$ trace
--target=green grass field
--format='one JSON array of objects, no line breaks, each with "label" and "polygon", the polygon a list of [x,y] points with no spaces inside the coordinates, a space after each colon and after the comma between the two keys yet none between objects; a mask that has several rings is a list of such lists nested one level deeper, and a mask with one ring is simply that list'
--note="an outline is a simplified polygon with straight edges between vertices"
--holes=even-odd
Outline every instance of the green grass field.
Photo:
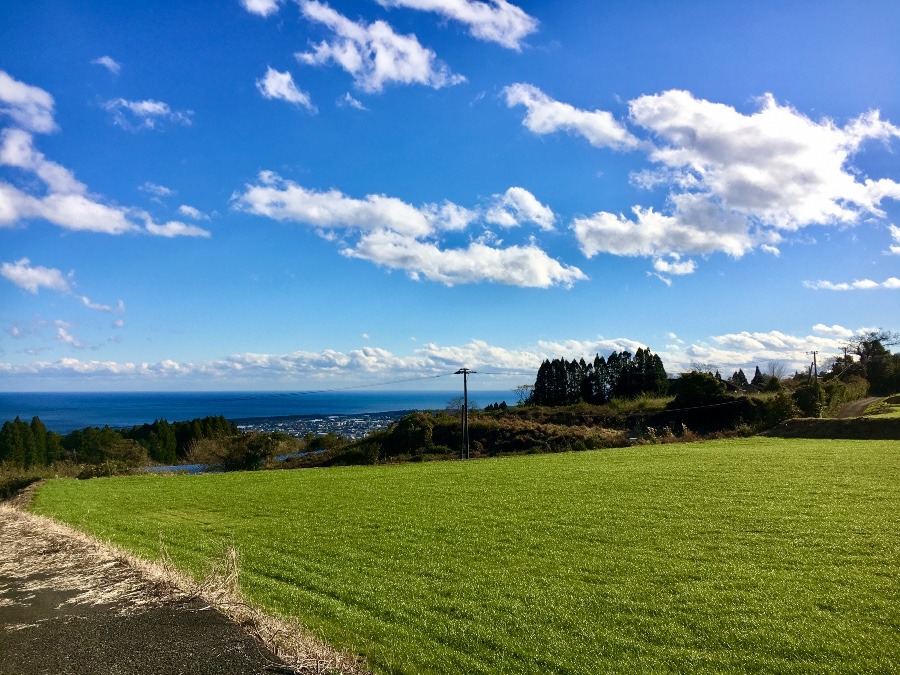
[{"label": "green grass field", "polygon": [[33,508],[149,558],[159,557],[161,540],[178,566],[198,576],[233,541],[241,554],[241,587],[252,601],[272,612],[296,618],[332,644],[365,655],[377,672],[418,673],[782,672],[899,672],[900,664],[900,442],[793,440],[757,438],[475,461],[213,475],[51,481],[38,492]]}]

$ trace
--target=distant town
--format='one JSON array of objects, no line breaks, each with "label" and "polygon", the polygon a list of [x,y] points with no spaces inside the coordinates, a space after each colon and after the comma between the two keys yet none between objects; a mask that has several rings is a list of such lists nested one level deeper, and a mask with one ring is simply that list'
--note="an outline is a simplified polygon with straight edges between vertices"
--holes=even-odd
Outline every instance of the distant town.
[{"label": "distant town", "polygon": [[333,433],[348,439],[359,439],[375,431],[386,428],[394,421],[401,418],[411,411],[393,411],[389,412],[365,413],[346,415],[320,415],[258,418],[235,420],[240,431],[271,433],[279,432],[296,437],[302,438],[308,434],[321,435]]}]

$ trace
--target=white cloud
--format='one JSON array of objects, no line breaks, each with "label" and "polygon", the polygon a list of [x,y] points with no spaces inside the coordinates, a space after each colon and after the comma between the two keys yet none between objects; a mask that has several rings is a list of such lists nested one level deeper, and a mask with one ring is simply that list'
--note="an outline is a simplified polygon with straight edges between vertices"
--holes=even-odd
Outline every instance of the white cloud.
[{"label": "white cloud", "polygon": [[145,227],[147,232],[154,235],[169,238],[184,236],[193,237],[208,238],[212,235],[208,231],[194,225],[186,224],[179,221],[172,221],[162,224],[156,224],[148,216],[145,221]]},{"label": "white cloud", "polygon": [[895,277],[891,277],[882,282],[878,282],[868,279],[856,280],[852,282],[834,282],[822,280],[818,281],[804,281],[803,285],[808,288],[815,290],[848,291],[855,290],[892,289],[896,289],[900,288],[900,279]]},{"label": "white cloud", "polygon": [[383,7],[402,7],[435,12],[447,18],[459,21],[467,25],[472,35],[479,39],[497,43],[509,49],[521,51],[521,40],[537,30],[538,21],[516,6],[504,0],[491,0],[483,2],[476,0],[377,0]]},{"label": "white cloud", "polygon": [[494,195],[490,206],[485,216],[486,221],[505,227],[510,227],[529,222],[536,224],[541,229],[547,231],[552,230],[555,219],[555,215],[551,209],[537,200],[532,193],[520,187],[511,187],[502,195]]},{"label": "white cloud", "polygon": [[105,55],[91,61],[92,64],[102,66],[112,73],[116,75],[120,73],[122,68],[121,64],[108,55]]},{"label": "white cloud", "polygon": [[263,17],[266,17],[277,12],[280,8],[281,0],[241,0],[241,4],[248,12],[256,14]]},{"label": "white cloud", "polygon": [[48,133],[58,129],[53,117],[54,99],[48,92],[14,79],[4,71],[0,70],[0,114],[9,115],[21,128],[37,133]]},{"label": "white cloud", "polygon": [[336,190],[320,191],[308,189],[264,171],[260,176],[261,185],[249,186],[243,194],[236,197],[236,205],[241,209],[278,220],[300,221],[319,228],[348,228],[366,230],[386,228],[402,233],[413,235],[427,235],[433,230],[425,214],[414,207],[398,199],[381,195],[370,195],[361,200],[348,197]]},{"label": "white cloud", "polygon": [[37,293],[40,288],[45,288],[67,294],[71,292],[71,288],[65,276],[60,270],[38,266],[34,268],[28,258],[22,258],[14,263],[4,262],[0,268],[0,274],[17,286],[26,290],[33,294]]},{"label": "white cloud", "polygon": [[712,364],[726,376],[739,368],[750,371],[758,365],[763,371],[770,362],[779,363],[789,370],[806,371],[813,359],[807,352],[818,351],[820,364],[828,357],[842,354],[842,348],[846,343],[847,335],[836,325],[829,329],[825,324],[818,324],[812,328],[815,334],[794,335],[775,330],[767,332],[753,332],[745,331],[715,336],[706,341],[699,341],[686,345],[667,345],[666,350],[659,353],[668,372],[684,372],[693,368],[692,364],[701,363]]},{"label": "white cloud", "polygon": [[353,76],[355,85],[365,92],[380,92],[388,83],[423,84],[436,89],[464,82],[465,78],[450,71],[449,67],[438,59],[433,51],[422,46],[414,35],[397,35],[385,21],[376,21],[370,24],[355,22],[338,13],[326,4],[311,0],[300,0],[301,11],[307,19],[325,26],[335,34],[334,40],[320,42],[310,51],[295,54],[300,61],[309,65],[323,65],[333,62]]},{"label": "white cloud", "polygon": [[676,172],[684,172],[699,185],[699,191],[720,202],[723,209],[736,212],[755,219],[765,226],[790,231],[811,224],[854,223],[864,214],[882,215],[877,205],[882,197],[893,194],[896,184],[892,181],[861,181],[847,167],[848,160],[869,139],[887,141],[900,135],[900,129],[881,119],[877,112],[866,113],[842,127],[827,119],[816,122],[787,106],[779,105],[771,95],[763,96],[758,112],[746,116],[729,106],[698,99],[688,92],[673,90],[657,95],[639,97],[630,103],[631,120],[659,137],[666,144],[651,151],[650,159]]},{"label": "white cloud", "polygon": [[[65,276],[59,269],[31,265],[31,261],[27,258],[23,258],[13,263],[3,263],[0,267],[0,274],[17,286],[33,294],[37,293],[39,289],[44,288],[77,298],[81,304],[90,309],[106,312],[112,312],[113,308],[109,305],[96,303],[86,296],[75,294],[70,280],[74,273]],[[118,306],[118,311],[124,311],[124,303],[120,300]]]},{"label": "white cloud", "polygon": [[188,205],[183,204],[179,206],[178,211],[181,214],[195,220],[209,220],[209,216],[196,208]]},{"label": "white cloud", "polygon": [[817,333],[834,337],[840,339],[848,339],[854,335],[854,331],[838,324],[834,324],[830,326],[820,323],[813,326],[812,330]]},{"label": "white cloud", "polygon": [[[369,195],[362,199],[349,197],[336,190],[320,191],[308,189],[265,170],[259,174],[259,184],[246,186],[244,192],[233,197],[235,208],[281,221],[297,221],[316,228],[341,231],[357,239],[355,243],[345,244],[341,252],[348,257],[364,259],[389,268],[406,271],[413,279],[425,278],[450,285],[483,281],[531,287],[568,286],[587,277],[579,270],[552,259],[532,242],[526,246],[492,247],[481,241],[472,242],[466,248],[442,248],[438,240],[443,233],[463,230],[485,214],[448,202],[417,207],[387,195]],[[546,221],[549,217],[540,203],[524,190],[513,190],[511,202],[526,213],[529,219]]]},{"label": "white cloud", "polygon": [[637,147],[639,141],[609,112],[600,110],[588,111],[580,110],[568,104],[552,99],[535,86],[522,83],[517,83],[506,87],[503,91],[508,107],[523,105],[528,111],[522,123],[534,133],[543,135],[559,131],[564,131],[582,136],[592,145],[599,148],[630,149]]},{"label": "white cloud", "polygon": [[168,197],[174,195],[175,191],[168,187],[148,181],[145,181],[138,189],[149,194],[159,197]]},{"label": "white cloud", "polygon": [[349,257],[365,259],[390,268],[404,270],[414,281],[421,277],[449,285],[484,282],[543,288],[559,285],[570,287],[577,281],[586,280],[586,275],[576,267],[564,265],[549,257],[544,251],[533,245],[494,248],[478,242],[471,243],[467,248],[443,250],[435,243],[422,241],[390,230],[377,230],[363,236],[355,246],[343,249],[342,253]]},{"label": "white cloud", "polygon": [[[757,111],[747,115],[730,106],[695,98],[690,92],[675,90],[636,98],[629,103],[630,122],[650,135],[656,142],[640,141],[606,111],[588,112],[551,99],[534,86],[520,83],[504,89],[508,106],[523,105],[529,110],[523,124],[537,135],[566,130],[581,135],[595,146],[621,149],[644,149],[656,168],[633,172],[631,182],[645,190],[663,186],[670,190],[665,211],[634,205],[632,217],[603,211],[574,219],[571,226],[586,257],[602,254],[659,257],[670,253],[699,254],[722,252],[737,258],[757,248],[779,256],[778,246],[786,234],[811,225],[853,225],[869,217],[884,218],[883,199],[900,199],[900,183],[888,178],[870,179],[850,164],[865,142],[875,140],[887,143],[900,136],[900,128],[882,119],[877,111],[869,111],[841,126],[829,119],[815,121],[767,94],[760,99]],[[892,246],[890,253],[900,253],[900,246]],[[892,236],[900,242],[900,234],[891,229]]]},{"label": "white cloud", "polygon": [[445,200],[441,205],[433,204],[425,205],[421,210],[430,226],[439,231],[459,231],[464,230],[475,221],[479,219],[480,215],[478,211],[469,209]]},{"label": "white cloud", "polygon": [[264,77],[256,81],[256,86],[264,98],[286,101],[295,105],[301,106],[314,113],[318,111],[312,103],[309,94],[300,90],[296,85],[290,72],[280,72],[268,66]]},{"label": "white cloud", "polygon": [[676,253],[671,253],[667,256],[662,258],[656,258],[653,263],[654,275],[667,285],[671,285],[671,280],[667,275],[677,276],[693,274],[696,270],[696,263],[692,260],[682,260],[680,255]]},{"label": "white cloud", "polygon": [[61,342],[70,346],[76,349],[88,349],[90,346],[71,335],[65,327],[61,326],[57,328],[57,339]]},{"label": "white cloud", "polygon": [[369,111],[360,101],[356,99],[348,92],[342,97],[337,100],[337,105],[340,107],[350,107],[362,111]]},{"label": "white cloud", "polygon": [[889,254],[896,255],[900,255],[900,228],[892,224],[888,227],[895,245],[890,246],[887,252]]},{"label": "white cloud", "polygon": [[16,219],[34,217],[41,218],[61,227],[73,231],[86,231],[110,234],[120,234],[138,230],[137,226],[128,220],[126,212],[121,208],[107,206],[81,194],[71,194],[53,193],[41,198],[32,197],[0,183],[0,213],[4,212],[2,204],[6,197],[18,205]]},{"label": "white cloud", "polygon": [[51,192],[75,193],[80,194],[86,192],[86,187],[74,177],[71,171],[54,162],[47,160],[44,155],[34,148],[32,135],[24,130],[15,128],[6,128],[0,134],[0,165],[12,166],[33,173],[45,183]]},{"label": "white cloud", "polygon": [[[7,182],[0,180],[0,226],[13,225],[23,220],[39,218],[68,230],[116,234],[141,231],[141,227],[133,222],[133,218],[143,219],[146,225],[143,231],[164,236],[184,235],[193,236],[208,236],[208,232],[182,224],[155,225],[145,211],[104,204],[100,198],[89,193],[87,186],[80,182],[70,170],[48,159],[35,148],[33,135],[23,128],[9,127],[0,131],[0,165],[20,170],[29,175],[27,192]],[[52,97],[47,100],[40,94],[45,92],[13,80],[0,70],[0,97],[4,96],[25,110],[28,106],[22,103],[47,103],[42,109],[49,116],[37,125],[28,123],[33,117],[13,115],[14,120],[32,129],[41,128],[48,130],[55,127],[52,123]],[[174,192],[163,186],[147,182],[141,189],[157,196],[169,196]]]},{"label": "white cloud", "polygon": [[583,252],[588,258],[602,252],[625,256],[658,256],[674,253],[707,253],[719,251],[738,257],[752,249],[757,240],[746,219],[738,214],[723,212],[705,198],[692,194],[682,194],[671,197],[675,207],[675,215],[669,215],[635,205],[633,220],[619,214],[601,212],[588,217],[574,219],[571,226]]},{"label": "white cloud", "polygon": [[[154,363],[143,363],[85,360],[71,358],[22,364],[0,363],[0,372],[7,376],[83,376],[135,382],[159,383],[215,378],[224,382],[262,382],[295,388],[316,381],[359,383],[406,377],[448,376],[462,365],[482,372],[477,377],[516,384],[532,382],[542,361],[546,359],[591,359],[595,353],[607,357],[611,351],[635,353],[638,348],[650,348],[661,357],[668,373],[674,374],[690,370],[693,363],[712,363],[726,375],[739,368],[752,371],[756,365],[765,370],[770,362],[778,363],[790,370],[804,371],[811,362],[810,351],[818,351],[820,363],[830,356],[840,355],[848,337],[854,332],[836,325],[816,324],[812,334],[796,335],[775,330],[764,332],[745,331],[711,336],[705,340],[686,343],[671,333],[666,337],[674,342],[659,350],[641,340],[625,337],[609,338],[543,340],[531,345],[512,347],[496,345],[477,339],[461,344],[441,345],[430,341],[407,354],[397,354],[385,348],[368,345],[347,351],[328,349],[317,352],[299,351],[283,354],[240,353],[209,361],[193,362],[167,359]],[[66,332],[56,336],[66,342],[69,326],[57,321],[56,326]]]},{"label": "white cloud", "polygon": [[129,131],[137,131],[143,129],[157,129],[168,123],[185,126],[192,124],[193,111],[180,111],[174,110],[165,102],[149,99],[141,101],[131,101],[121,98],[103,102],[103,108],[112,114],[113,123]]}]

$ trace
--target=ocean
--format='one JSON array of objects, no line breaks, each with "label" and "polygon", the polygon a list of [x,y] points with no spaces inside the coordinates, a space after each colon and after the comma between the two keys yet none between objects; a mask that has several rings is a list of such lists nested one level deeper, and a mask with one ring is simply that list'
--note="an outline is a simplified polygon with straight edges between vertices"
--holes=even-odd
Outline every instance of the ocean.
[{"label": "ocean", "polygon": [[[354,391],[312,392],[166,392],[0,393],[0,423],[19,417],[28,423],[35,415],[51,430],[62,434],[89,426],[129,427],[164,419],[171,422],[220,415],[251,428],[256,427],[253,420],[305,418],[320,416],[342,417],[368,413],[391,413],[399,411],[444,409],[449,401],[462,395],[460,390],[445,391]],[[469,401],[483,407],[491,403],[505,401],[511,406],[518,400],[511,390],[469,391]]]}]

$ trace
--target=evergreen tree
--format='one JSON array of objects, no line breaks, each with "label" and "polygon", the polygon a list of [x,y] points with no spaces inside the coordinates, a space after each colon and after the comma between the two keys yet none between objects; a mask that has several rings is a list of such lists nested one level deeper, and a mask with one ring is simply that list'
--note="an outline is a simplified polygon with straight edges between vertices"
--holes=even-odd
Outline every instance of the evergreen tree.
[{"label": "evergreen tree", "polygon": [[32,420],[30,426],[34,445],[33,464],[43,466],[49,464],[47,452],[47,430],[45,426],[36,415]]}]

